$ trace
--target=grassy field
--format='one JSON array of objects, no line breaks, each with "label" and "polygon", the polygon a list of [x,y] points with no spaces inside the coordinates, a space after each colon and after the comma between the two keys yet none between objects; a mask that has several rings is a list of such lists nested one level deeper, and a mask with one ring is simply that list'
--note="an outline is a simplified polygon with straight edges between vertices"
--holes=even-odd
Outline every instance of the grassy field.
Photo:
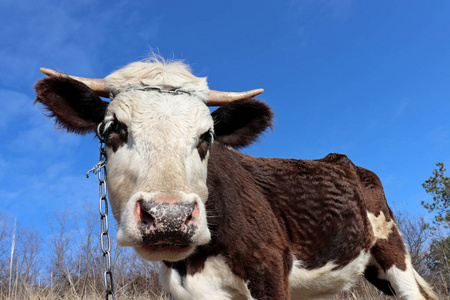
[{"label": "grassy field", "polygon": [[[105,299],[105,294],[101,286],[98,281],[87,280],[86,282],[70,282],[65,286],[52,286],[48,285],[31,287],[26,285],[16,286],[12,286],[10,290],[3,289],[0,293],[0,299],[9,300],[67,300],[71,299],[88,300],[96,300]],[[162,291],[155,278],[145,279],[141,278],[140,282],[135,281],[116,286],[116,300],[170,300],[169,295]],[[334,300],[355,300],[359,299],[372,300],[396,299],[396,297],[389,297],[384,295],[364,280],[362,278],[355,287],[349,291],[341,293],[332,298]],[[446,300],[450,299],[449,295],[444,295],[443,291],[439,290],[435,290],[439,294],[439,299]]]}]

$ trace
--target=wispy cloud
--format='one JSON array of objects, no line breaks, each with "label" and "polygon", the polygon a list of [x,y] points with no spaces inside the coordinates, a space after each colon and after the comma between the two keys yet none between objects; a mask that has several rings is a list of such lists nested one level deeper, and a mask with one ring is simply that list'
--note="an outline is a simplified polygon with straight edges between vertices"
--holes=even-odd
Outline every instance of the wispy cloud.
[{"label": "wispy cloud", "polygon": [[45,118],[42,114],[42,107],[38,105],[33,106],[34,99],[23,93],[0,89],[0,98],[4,100],[0,114],[0,136],[3,142],[0,154],[5,154],[7,150],[15,154],[45,153],[49,151],[62,151],[76,145],[80,142],[81,137],[74,135],[66,135],[56,131],[53,121]]},{"label": "wispy cloud", "polygon": [[[0,208],[12,215],[17,216],[24,224],[39,217],[41,213],[63,207],[78,209],[82,208],[84,204],[96,190],[94,182],[86,180],[75,168],[74,150],[79,144],[82,137],[74,135],[64,134],[55,130],[53,122],[42,115],[38,105],[32,106],[33,98],[23,93],[4,89],[0,89],[0,97],[3,101],[0,113],[0,138],[2,142],[0,146]],[[86,186],[92,187],[87,191]]]},{"label": "wispy cloud", "polygon": [[308,0],[292,0],[290,3],[292,17],[303,20],[304,26],[310,23],[314,23],[318,20],[335,21],[341,21],[346,19],[350,16],[352,11],[353,1],[351,0],[324,0],[320,1]]},{"label": "wispy cloud", "polygon": [[[105,53],[100,50],[104,45],[109,45],[113,48],[118,43],[128,43],[127,46],[132,47],[133,43],[141,43],[155,38],[161,30],[159,24],[162,17],[155,18],[149,23],[138,7],[134,7],[137,13],[135,17],[131,17],[129,13],[119,14],[120,6],[126,4],[114,3],[106,5],[101,1],[83,1],[69,2],[61,1],[17,2],[7,0],[0,4],[0,24],[2,28],[0,32],[0,54],[2,58],[0,62],[0,87],[9,86],[18,91],[25,88],[31,92],[32,83],[38,75],[38,68],[43,66],[54,68],[63,68],[63,71],[74,70],[85,76],[98,75],[97,69]],[[133,9],[133,4],[128,4],[128,13]],[[17,86],[18,82],[23,84]]]},{"label": "wispy cloud", "polygon": [[310,0],[291,0],[289,3],[289,12],[284,20],[290,28],[290,35],[288,39],[296,41],[297,48],[301,49],[306,47],[310,42],[316,38],[313,33],[317,31],[318,28],[325,28],[331,24],[347,20],[351,16],[353,9],[353,5],[352,0],[324,0],[320,1]]},{"label": "wispy cloud", "polygon": [[447,148],[450,143],[450,129],[448,126],[440,125],[439,126],[432,128],[428,131],[427,137],[432,143],[438,147],[445,148],[443,147]]},{"label": "wispy cloud", "polygon": [[396,109],[395,108],[395,113],[397,117],[401,117],[404,113],[405,111],[408,107],[410,103],[408,100],[405,100],[398,103]]},{"label": "wispy cloud", "polygon": [[2,108],[0,111],[0,133],[8,128],[15,126],[22,123],[29,123],[31,118],[33,118],[33,100],[27,95],[21,92],[3,89],[0,88],[0,99],[2,99]]}]

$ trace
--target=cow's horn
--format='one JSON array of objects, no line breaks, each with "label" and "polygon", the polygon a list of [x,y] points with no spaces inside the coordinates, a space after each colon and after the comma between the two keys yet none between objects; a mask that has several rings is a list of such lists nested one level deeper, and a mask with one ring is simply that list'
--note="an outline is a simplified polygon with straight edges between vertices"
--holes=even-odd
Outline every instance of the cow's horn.
[{"label": "cow's horn", "polygon": [[227,103],[230,102],[243,99],[249,99],[264,92],[264,90],[262,89],[255,89],[250,91],[242,92],[224,92],[212,90],[210,90],[210,96],[209,100],[207,104],[209,106],[219,106]]},{"label": "cow's horn", "polygon": [[[250,91],[242,92],[225,92],[210,90],[210,97],[207,106],[218,106],[234,101],[244,99],[248,99],[260,94],[265,91],[262,89],[255,89]],[[69,75],[64,74],[47,68],[40,68],[41,72],[49,76],[67,76],[71,78],[81,82],[85,84],[89,87],[98,95],[102,97],[109,97],[109,93],[106,89],[105,84],[105,80],[100,78],[87,78]]]},{"label": "cow's horn", "polygon": [[40,71],[45,74],[49,76],[67,76],[83,83],[93,90],[99,96],[108,98],[109,97],[109,93],[106,89],[105,84],[105,80],[100,78],[86,78],[68,75],[49,69],[45,68],[40,68]]}]

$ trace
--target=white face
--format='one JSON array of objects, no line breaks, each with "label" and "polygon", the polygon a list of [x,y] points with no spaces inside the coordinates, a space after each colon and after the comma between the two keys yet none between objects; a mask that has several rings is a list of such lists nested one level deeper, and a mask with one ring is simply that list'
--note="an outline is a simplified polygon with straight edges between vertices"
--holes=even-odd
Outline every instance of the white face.
[{"label": "white face", "polygon": [[141,256],[149,260],[167,260],[176,261],[184,258],[192,252],[196,246],[208,243],[210,239],[210,233],[207,227],[205,205],[208,194],[206,182],[207,174],[208,149],[212,142],[213,120],[207,107],[199,98],[185,94],[174,95],[152,91],[128,91],[117,95],[108,108],[104,123],[108,164],[108,191],[113,213],[119,224],[117,239],[119,244],[134,247]]}]

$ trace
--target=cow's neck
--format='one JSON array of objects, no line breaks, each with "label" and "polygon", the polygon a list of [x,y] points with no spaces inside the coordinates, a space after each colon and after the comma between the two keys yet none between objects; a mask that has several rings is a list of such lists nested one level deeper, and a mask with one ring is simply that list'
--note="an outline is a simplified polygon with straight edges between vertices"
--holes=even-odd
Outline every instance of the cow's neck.
[{"label": "cow's neck", "polygon": [[[249,261],[256,259],[255,264],[260,262],[257,252],[261,252],[261,261],[266,250],[260,245],[281,245],[285,243],[265,239],[269,237],[276,237],[276,239],[286,239],[286,234],[282,229],[280,223],[276,222],[279,218],[273,215],[274,211],[267,199],[267,187],[264,178],[267,178],[267,182],[271,182],[269,177],[273,176],[273,171],[265,167],[266,161],[271,159],[260,158],[249,156],[215,143],[211,150],[208,168],[208,180],[209,196],[205,206],[208,213],[208,225],[212,234],[212,239],[209,244],[198,247],[194,253],[185,260],[174,263],[166,263],[167,266],[177,269],[181,275],[192,274],[201,271],[207,258],[212,256],[221,255],[227,257],[231,254],[238,261]],[[245,271],[235,265],[231,267],[235,274],[244,277]],[[280,248],[277,252],[282,256],[284,249]],[[262,216],[254,213],[258,211],[264,212]],[[252,253],[252,257],[247,257],[248,253]]]}]

